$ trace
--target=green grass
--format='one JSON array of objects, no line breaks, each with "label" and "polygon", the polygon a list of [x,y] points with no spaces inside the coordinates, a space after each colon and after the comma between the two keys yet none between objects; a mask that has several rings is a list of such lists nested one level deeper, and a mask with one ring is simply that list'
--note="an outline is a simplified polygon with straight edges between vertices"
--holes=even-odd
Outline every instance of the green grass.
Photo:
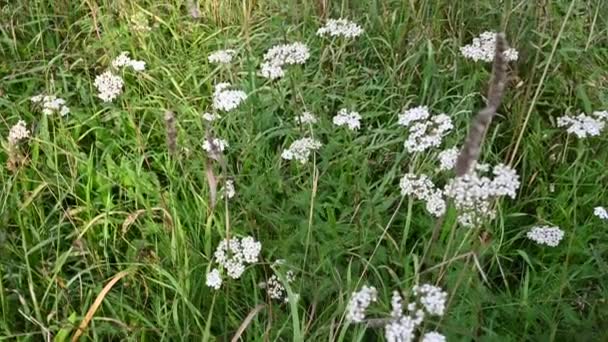
[{"label": "green grass", "polygon": [[[314,1],[200,1],[200,20],[189,17],[187,1],[19,1],[0,5],[0,134],[4,148],[9,129],[21,118],[32,128],[32,137],[21,149],[29,161],[13,173],[6,168],[7,152],[0,155],[0,337],[23,340],[69,340],[106,283],[121,271],[130,272],[110,289],[83,334],[83,340],[230,340],[250,313],[255,312],[242,334],[244,340],[368,341],[382,339],[383,330],[344,324],[344,309],[351,293],[365,283],[377,287],[381,303],[370,312],[376,316],[388,311],[392,291],[423,282],[439,283],[451,296],[446,315],[425,327],[443,332],[449,341],[608,340],[608,223],[593,216],[593,206],[608,205],[608,136],[579,140],[554,125],[558,115],[608,109],[608,36],[607,5],[602,1],[383,1],[328,1],[327,17],[345,16],[363,25],[366,34],[352,41],[321,39],[314,32],[324,22]],[[463,59],[458,48],[485,30],[504,30],[521,57],[511,70],[512,82],[487,136],[481,159],[487,163],[511,162],[523,180],[516,199],[497,202],[498,218],[474,231],[455,227],[453,209],[423,265],[435,221],[420,202],[400,196],[398,180],[407,171],[434,173],[438,149],[414,156],[403,150],[406,134],[396,121],[402,107],[423,104],[453,117],[455,129],[442,146],[461,145],[473,113],[483,106],[490,66]],[[238,196],[211,209],[205,154],[201,147],[206,129],[199,115],[209,107],[214,83],[229,81],[249,94],[247,102],[212,125],[215,133],[229,141],[226,171],[212,163],[217,177],[234,177]],[[226,281],[219,292],[205,286],[216,243],[225,237],[228,225],[232,234],[254,236],[263,243],[261,263],[249,267],[241,279]],[[264,52],[275,44],[300,40],[309,45],[312,56],[304,66],[289,67],[286,78],[272,83],[256,75]],[[125,92],[112,104],[101,103],[92,82],[122,50],[148,63],[144,73],[125,72]],[[303,134],[292,118],[307,109],[321,118],[312,133],[324,144],[312,162],[302,165],[281,160],[281,151]],[[288,290],[301,298],[285,305],[269,299],[258,284],[271,277],[275,259],[287,260],[278,273],[295,270],[297,277]],[[31,106],[29,97],[44,91],[65,98],[72,111],[66,118],[42,115]],[[541,223],[557,225],[567,233],[557,248],[539,247],[524,237],[529,227]],[[331,117],[344,106],[362,113],[362,129],[355,133],[332,126]],[[178,155],[172,158],[166,149],[164,111],[174,110],[178,126]],[[240,53],[230,68],[208,64],[207,54],[221,48],[236,48]],[[141,12],[149,19],[152,30],[143,34],[130,29],[130,16]],[[445,184],[450,174],[433,175],[434,182]]]}]

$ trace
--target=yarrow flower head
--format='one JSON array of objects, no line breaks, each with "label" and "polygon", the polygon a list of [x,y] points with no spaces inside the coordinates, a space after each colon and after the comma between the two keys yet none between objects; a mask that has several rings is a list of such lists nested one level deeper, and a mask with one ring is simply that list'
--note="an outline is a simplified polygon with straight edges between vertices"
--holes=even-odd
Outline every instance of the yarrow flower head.
[{"label": "yarrow flower head", "polygon": [[596,111],[590,116],[584,114],[580,114],[577,116],[562,116],[557,119],[557,127],[567,127],[566,131],[571,134],[575,135],[579,138],[585,138],[591,136],[598,136],[605,128],[608,121],[608,111]]},{"label": "yarrow flower head", "polygon": [[210,122],[220,119],[222,117],[218,114],[214,113],[213,114],[206,112],[207,113],[203,113],[202,116],[203,120]]},{"label": "yarrow flower head", "polygon": [[310,138],[302,138],[293,142],[289,147],[289,148],[284,150],[281,155],[282,158],[288,160],[296,160],[303,164],[305,164],[308,160],[312,151],[318,150],[321,146],[321,144],[318,140]]},{"label": "yarrow flower head", "polygon": [[430,113],[427,106],[420,106],[411,108],[408,109],[404,108],[398,117],[398,124],[406,127],[410,126],[411,123],[419,121],[426,120],[430,117]]},{"label": "yarrow flower head", "polygon": [[439,169],[444,171],[446,170],[450,170],[454,168],[458,155],[459,151],[457,147],[453,147],[448,149],[444,150],[438,154],[438,158],[440,163]]},{"label": "yarrow flower head", "polygon": [[309,112],[305,111],[307,112],[304,112],[300,115],[298,117],[297,115],[295,119],[298,124],[315,124],[317,123],[317,119],[315,115],[313,113]]},{"label": "yarrow flower head", "polygon": [[[289,302],[289,298],[286,291],[285,287],[276,274],[273,274],[266,283],[263,283],[263,287],[266,288],[266,291],[269,297],[273,299],[285,302]],[[290,270],[286,272],[285,277],[287,282],[290,283],[295,280],[295,276],[293,271]]]},{"label": "yarrow flower head", "polygon": [[608,220],[608,212],[604,207],[600,206],[594,208],[594,215],[601,219],[606,220]]},{"label": "yarrow flower head", "polygon": [[439,114],[431,117],[429,120],[413,123],[409,129],[409,135],[404,144],[406,150],[412,153],[425,151],[429,148],[439,146],[442,142],[443,137],[447,135],[453,128],[453,125],[450,117],[445,114]]},{"label": "yarrow flower head", "polygon": [[11,127],[8,138],[9,145],[15,145],[21,141],[26,139],[30,137],[30,131],[27,129],[26,122],[22,120],[19,120],[16,124]]},{"label": "yarrow flower head", "polygon": [[[472,43],[459,48],[461,53],[465,58],[471,59],[477,62],[478,61],[491,62],[494,58],[496,46],[496,33],[487,31],[482,33],[479,37],[474,38]],[[518,52],[515,48],[510,48],[504,52],[505,59],[508,61],[517,61],[518,57]]]},{"label": "yarrow flower head", "polygon": [[232,62],[233,58],[236,54],[236,50],[231,49],[227,49],[225,50],[219,50],[214,52],[208,56],[208,60],[210,63],[221,64],[228,64]]},{"label": "yarrow flower head", "polygon": [[357,37],[365,31],[359,25],[353,22],[343,18],[338,19],[329,19],[326,24],[322,27],[318,29],[317,34],[319,36],[324,36],[328,35],[333,37],[340,36],[347,38],[352,38]]},{"label": "yarrow flower head", "polygon": [[220,83],[214,86],[213,103],[212,105],[215,110],[230,111],[238,107],[241,103],[247,99],[246,93],[240,90],[232,90],[227,88],[230,88],[230,83]]},{"label": "yarrow flower head", "polygon": [[413,286],[413,292],[418,298],[420,302],[428,314],[436,316],[443,316],[445,310],[445,306],[447,299],[447,293],[440,288],[436,286],[428,284],[424,284],[421,286]]},{"label": "yarrow flower head", "polygon": [[231,179],[229,179],[225,181],[222,197],[223,199],[225,195],[228,199],[229,199],[233,198],[236,194],[234,185],[234,181]]},{"label": "yarrow flower head", "polygon": [[222,279],[220,273],[218,269],[214,268],[213,270],[208,273],[207,272],[206,281],[206,285],[216,290],[220,288],[222,283]]},{"label": "yarrow flower head", "polygon": [[[250,237],[241,238],[233,237],[234,238],[222,240],[217,247],[214,253],[214,259],[226,272],[229,277],[235,279],[240,278],[244,271],[246,264],[257,263],[261,248],[261,243]],[[218,290],[222,283],[220,273],[216,268],[207,274],[207,285]]]},{"label": "yarrow flower head", "polygon": [[224,150],[229,146],[227,141],[223,139],[215,138],[205,139],[202,145],[203,150],[207,152],[210,157],[217,160]]},{"label": "yarrow flower head", "polygon": [[145,64],[147,64],[143,61],[138,60],[134,60],[129,57],[129,52],[122,52],[120,55],[113,60],[112,65],[114,68],[119,69],[125,67],[130,67],[134,69],[136,71],[141,71],[145,70]]},{"label": "yarrow flower head", "polygon": [[363,286],[361,290],[357,292],[353,292],[351,297],[347,306],[347,310],[346,319],[352,322],[362,322],[365,318],[365,312],[369,305],[373,302],[377,302],[377,290],[373,287]]},{"label": "yarrow flower head", "polygon": [[458,222],[465,227],[475,227],[482,223],[485,218],[493,218],[495,214],[491,207],[491,200],[503,196],[515,198],[516,192],[520,185],[519,177],[514,169],[502,164],[499,164],[493,168],[493,179],[479,174],[486,169],[484,165],[478,165],[475,170],[464,175],[450,180],[444,189],[444,194],[448,197],[453,199],[456,207],[459,211],[458,218]]},{"label": "yarrow flower head", "polygon": [[428,212],[437,217],[438,217],[444,214],[446,209],[446,204],[441,190],[436,188],[434,184],[426,174],[417,175],[412,173],[407,173],[401,178],[400,182],[401,194],[405,196],[409,195],[418,200],[422,200],[426,202],[426,208]]},{"label": "yarrow flower head", "polygon": [[103,73],[97,76],[94,82],[94,84],[97,89],[99,93],[98,96],[102,101],[107,102],[111,102],[121,94],[124,82],[122,78],[118,75],[114,75],[111,71],[108,70]]},{"label": "yarrow flower head", "polygon": [[283,67],[287,65],[299,64],[303,64],[310,58],[310,52],[308,47],[304,44],[300,42],[296,42],[294,43],[275,46],[269,49],[263,57],[264,61],[261,65],[261,69],[260,73],[262,77],[273,80],[283,77],[285,73]]},{"label": "yarrow flower head", "polygon": [[530,239],[541,245],[546,245],[552,247],[556,247],[564,237],[564,232],[558,227],[554,226],[540,225],[533,228],[525,235]]},{"label": "yarrow flower head", "polygon": [[56,96],[48,95],[43,95],[42,94],[31,97],[32,104],[33,103],[42,105],[42,110],[43,114],[47,115],[51,115],[54,113],[58,113],[62,116],[67,115],[70,111],[69,107],[65,105],[66,101],[61,98],[57,98]]},{"label": "yarrow flower head", "polygon": [[337,113],[337,115],[333,117],[333,123],[338,126],[347,126],[351,130],[356,130],[360,128],[360,124],[361,116],[359,113],[354,111],[350,112],[344,108]]},{"label": "yarrow flower head", "polygon": [[424,334],[421,340],[421,342],[446,342],[446,337],[443,335],[437,332],[429,332]]}]

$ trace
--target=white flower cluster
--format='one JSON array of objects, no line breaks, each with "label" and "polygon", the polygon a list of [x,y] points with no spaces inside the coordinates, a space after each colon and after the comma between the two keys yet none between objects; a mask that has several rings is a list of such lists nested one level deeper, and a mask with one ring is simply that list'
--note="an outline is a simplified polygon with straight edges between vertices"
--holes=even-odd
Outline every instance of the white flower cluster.
[{"label": "white flower cluster", "polygon": [[436,147],[440,145],[444,136],[446,136],[453,128],[452,119],[445,114],[440,114],[431,116],[426,106],[421,106],[404,110],[399,116],[398,124],[409,128],[409,136],[404,145],[408,152],[422,152],[432,147]]},{"label": "white flower cluster", "polygon": [[315,115],[313,113],[309,112],[305,111],[307,112],[304,112],[300,115],[295,117],[296,123],[301,124],[315,124],[317,123],[317,119]]},{"label": "white flower cluster", "polygon": [[377,301],[377,291],[374,286],[370,287],[364,285],[361,290],[357,292],[353,292],[346,309],[347,310],[346,319],[352,322],[362,322],[365,318],[365,312],[371,303]]},{"label": "white flower cluster", "polygon": [[556,247],[564,237],[564,232],[559,227],[553,226],[544,226],[543,225],[534,227],[525,235],[530,239],[541,245],[543,244],[552,247]]},{"label": "white flower cluster", "polygon": [[446,342],[446,337],[443,335],[437,332],[429,332],[424,334],[421,340],[421,342]]},{"label": "white flower cluster", "polygon": [[303,164],[305,164],[308,160],[312,151],[318,150],[321,146],[320,141],[310,138],[302,138],[293,142],[289,147],[289,148],[284,150],[281,155],[282,158],[288,160],[296,160]]},{"label": "white flower cluster", "polygon": [[318,29],[317,34],[319,36],[324,36],[328,35],[333,37],[340,36],[347,38],[352,38],[357,37],[365,31],[359,25],[353,22],[343,18],[338,19],[329,19],[326,24],[322,27]]},{"label": "white flower cluster", "polygon": [[514,169],[502,164],[494,166],[493,173],[493,179],[479,174],[482,170],[486,169],[486,165],[479,165],[475,171],[468,173],[463,176],[454,178],[448,182],[444,189],[444,193],[447,197],[452,198],[459,212],[458,221],[463,227],[475,227],[482,223],[484,219],[494,217],[495,213],[491,206],[491,200],[503,196],[508,196],[515,199],[516,192],[520,185],[519,177]]},{"label": "white flower cluster", "polygon": [[70,109],[65,105],[66,101],[61,98],[57,98],[56,96],[48,95],[43,95],[42,94],[31,97],[31,102],[37,104],[42,104],[42,110],[43,114],[47,115],[51,115],[54,113],[59,113],[62,117],[70,113]]},{"label": "white flower cluster", "polygon": [[[482,33],[479,37],[474,38],[472,43],[459,48],[461,53],[465,58],[471,59],[477,62],[478,61],[491,62],[494,58],[496,46],[496,33],[487,31]],[[509,48],[503,53],[507,61],[517,61],[518,57],[518,51],[513,48]]]},{"label": "white flower cluster", "polygon": [[203,150],[207,152],[210,157],[217,160],[224,150],[229,146],[227,141],[223,139],[215,138],[205,139],[202,144]]},{"label": "white flower cluster", "polygon": [[444,150],[438,154],[438,158],[440,163],[439,170],[440,170],[444,171],[453,169],[454,167],[459,153],[459,149],[457,147],[453,147],[448,149]]},{"label": "white flower cluster", "polygon": [[[214,253],[214,259],[226,272],[229,277],[235,279],[240,278],[244,271],[246,264],[251,264],[257,262],[261,249],[261,243],[257,241],[253,238],[248,236],[244,238],[234,238],[222,240]],[[207,274],[206,285],[217,290],[221,287],[222,281],[220,272],[216,267]]]},{"label": "white flower cluster", "polygon": [[221,118],[221,117],[219,114],[213,113],[214,114],[206,112],[202,114],[203,121],[204,120],[208,122],[212,122]]},{"label": "white flower cluster", "polygon": [[94,84],[97,89],[99,93],[98,96],[102,101],[107,102],[112,102],[116,97],[122,93],[123,83],[124,85],[123,79],[119,76],[113,74],[109,69],[103,73],[99,75],[95,78]]},{"label": "white flower cluster", "polygon": [[[284,286],[276,274],[273,274],[268,280],[265,284],[266,290],[270,298],[278,300],[285,302],[289,302],[289,297],[287,296],[287,292]],[[289,284],[295,280],[295,276],[293,271],[290,270],[286,272],[285,278]]]},{"label": "white flower cluster", "polygon": [[414,295],[418,296],[420,302],[428,313],[432,315],[439,316],[443,316],[445,309],[445,304],[447,300],[447,293],[440,288],[436,286],[428,284],[424,284],[421,286],[414,286],[412,290]]},{"label": "white flower cluster", "polygon": [[240,90],[235,90],[227,89],[231,86],[230,83],[224,82],[218,84],[214,86],[213,103],[212,105],[215,110],[230,111],[238,107],[241,103],[247,99],[246,93]]},{"label": "white flower cluster", "polygon": [[285,65],[304,64],[309,59],[310,55],[309,48],[304,43],[298,42],[275,46],[269,49],[263,57],[264,61],[261,65],[261,75],[266,78],[273,80],[283,77],[286,74],[283,68]]},{"label": "white flower cluster", "polygon": [[580,114],[577,116],[563,116],[558,118],[557,123],[557,127],[567,127],[567,132],[575,135],[579,138],[585,138],[589,136],[599,136],[608,122],[608,111],[596,111],[590,116],[584,114]]},{"label": "white flower cluster", "polygon": [[608,220],[608,212],[604,207],[600,206],[594,208],[594,215],[601,219],[606,220]]},{"label": "white flower cluster", "polygon": [[336,116],[333,117],[333,123],[338,126],[347,126],[351,130],[356,130],[360,128],[360,124],[361,116],[359,113],[354,111],[350,112],[347,109],[343,108],[339,110]]},{"label": "white flower cluster", "polygon": [[228,199],[229,199],[233,198],[236,194],[236,193],[234,185],[234,181],[231,179],[229,179],[225,181],[223,192],[221,196],[223,199],[225,195]]},{"label": "white flower cluster", "polygon": [[233,58],[236,54],[236,50],[231,49],[227,49],[225,50],[219,50],[212,53],[208,56],[208,60],[210,63],[221,64],[227,64],[231,63]]},{"label": "white flower cluster", "polygon": [[26,122],[22,120],[19,120],[16,124],[11,127],[8,138],[9,145],[15,145],[22,140],[24,140],[30,137],[30,131],[27,129]]},{"label": "white flower cluster", "polygon": [[414,199],[426,201],[426,208],[428,212],[437,217],[438,217],[444,214],[446,209],[446,204],[441,190],[436,188],[435,186],[428,176],[424,174],[416,175],[412,173],[407,173],[401,178],[400,183],[401,192],[402,196],[411,195]]},{"label": "white flower cluster", "polygon": [[132,60],[129,56],[129,52],[122,52],[121,54],[112,61],[112,66],[117,69],[119,69],[123,67],[128,67],[126,66],[133,68],[134,71],[144,71],[145,69],[145,61],[136,60]]}]

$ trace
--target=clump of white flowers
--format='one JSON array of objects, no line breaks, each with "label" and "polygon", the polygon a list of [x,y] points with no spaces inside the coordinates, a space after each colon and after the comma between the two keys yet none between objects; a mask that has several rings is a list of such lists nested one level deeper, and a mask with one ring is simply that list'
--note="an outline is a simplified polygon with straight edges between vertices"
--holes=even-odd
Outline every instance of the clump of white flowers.
[{"label": "clump of white flowers", "polygon": [[[477,62],[478,61],[491,62],[494,58],[496,46],[496,33],[487,31],[482,33],[479,37],[474,38],[471,44],[461,47],[460,50],[461,54],[466,58],[471,59]],[[513,48],[509,48],[504,53],[505,59],[508,61],[517,61],[518,57],[518,51]]]},{"label": "clump of white flowers", "polygon": [[233,198],[236,194],[235,188],[234,185],[234,180],[230,179],[227,179],[225,182],[222,195],[222,198],[224,198],[224,196],[229,199]]},{"label": "clump of white flowers", "polygon": [[351,130],[356,130],[360,128],[360,124],[361,116],[359,113],[354,111],[350,112],[347,109],[343,108],[339,110],[336,116],[333,117],[333,123],[338,126],[347,126]]},{"label": "clump of white flowers", "polygon": [[589,136],[599,136],[604,129],[608,120],[608,111],[595,111],[592,115],[580,114],[577,116],[570,116],[566,115],[558,118],[557,123],[557,127],[567,127],[566,131],[571,134],[575,135],[579,138],[585,138]]},{"label": "clump of white flowers", "polygon": [[399,117],[398,123],[403,126],[409,127],[409,132],[408,139],[403,143],[408,152],[421,152],[433,147],[439,146],[442,142],[443,137],[450,133],[453,128],[452,119],[445,114],[431,115],[426,106],[421,106],[403,110]]},{"label": "clump of white flowers", "polygon": [[236,54],[236,50],[230,49],[226,49],[224,50],[219,50],[212,53],[208,56],[208,60],[210,63],[221,64],[227,64],[231,63],[233,59]]},{"label": "clump of white flowers", "polygon": [[275,46],[269,49],[263,57],[264,61],[261,65],[260,75],[263,77],[273,80],[283,77],[285,74],[283,67],[287,65],[299,64],[303,64],[310,58],[310,52],[308,47],[304,43],[298,42]]},{"label": "clump of white flowers", "polygon": [[[289,302],[289,298],[287,294],[285,287],[276,274],[273,274],[268,280],[268,281],[262,284],[270,298],[284,302]],[[293,271],[290,270],[286,272],[285,277],[286,280],[289,284],[295,280],[295,275]]]},{"label": "clump of white flowers", "polygon": [[312,113],[307,111],[305,112],[304,112],[300,115],[295,117],[296,122],[300,124],[315,124],[317,123],[317,119],[315,115]]},{"label": "clump of white flowers", "polygon": [[203,121],[204,120],[210,122],[212,122],[221,118],[221,117],[219,114],[215,113],[212,113],[214,114],[206,112],[202,114]]},{"label": "clump of white flowers", "polygon": [[347,38],[352,38],[357,37],[363,33],[364,31],[361,26],[353,22],[343,18],[337,19],[329,19],[324,26],[318,29],[317,34],[319,36],[324,36],[328,35],[333,37],[340,36]]},{"label": "clump of white flowers", "polygon": [[453,169],[455,165],[459,152],[458,148],[457,147],[453,147],[442,151],[438,154],[439,163],[440,161],[439,170],[440,170],[444,171]]},{"label": "clump of white flowers", "polygon": [[377,301],[377,291],[375,287],[369,287],[365,285],[361,290],[357,292],[353,292],[346,309],[347,310],[346,319],[352,322],[362,322],[365,318],[365,312],[371,303]]},{"label": "clump of white flowers", "polygon": [[21,141],[26,139],[30,137],[30,132],[27,128],[26,122],[22,120],[19,120],[16,124],[12,126],[9,132],[8,141],[10,146],[14,146],[15,145]]},{"label": "clump of white flowers", "polygon": [[231,87],[230,83],[224,82],[222,83],[216,84],[214,88],[213,101],[212,105],[215,110],[230,111],[238,107],[241,103],[247,99],[247,96],[245,92],[240,90],[236,90],[228,89]]},{"label": "clump of white flowers", "polygon": [[[413,341],[416,336],[417,330],[423,323],[427,315],[434,316],[444,316],[447,299],[447,293],[440,288],[429,284],[424,284],[421,286],[414,286],[411,291],[415,298],[408,303],[404,310],[403,298],[398,291],[394,291],[391,300],[391,307],[390,318],[387,318],[384,327],[386,340],[390,342],[396,342]],[[377,301],[377,294],[376,289],[372,287],[364,286],[360,292],[354,292],[348,304],[347,309],[346,316],[349,321],[358,323],[365,322],[366,313],[365,312],[371,303]],[[441,334],[437,332],[430,332],[422,336],[422,340],[430,342],[441,341],[445,341],[445,337]]]},{"label": "clump of white flowers", "polygon": [[428,176],[424,174],[417,175],[412,173],[407,173],[401,178],[400,183],[401,192],[402,196],[411,195],[414,199],[426,201],[426,208],[428,212],[437,217],[438,217],[444,214],[446,209],[446,204],[441,190],[436,188],[435,186]]},{"label": "clump of white flowers", "polygon": [[223,139],[217,138],[208,138],[203,141],[202,146],[203,150],[206,151],[211,158],[218,160],[223,151],[229,146],[227,141]]},{"label": "clump of white flowers", "polygon": [[450,180],[444,189],[444,194],[448,197],[453,199],[456,207],[459,212],[458,217],[458,222],[465,227],[475,227],[482,223],[485,219],[494,218],[495,212],[491,206],[491,200],[504,196],[515,198],[516,192],[520,185],[519,177],[514,169],[502,164],[494,166],[493,173],[494,177],[491,180],[489,177],[480,175],[480,173],[488,169],[486,165],[479,165],[472,171],[462,176]]},{"label": "clump of white flowers", "polygon": [[114,74],[109,70],[108,70],[103,73],[99,75],[95,78],[94,84],[98,91],[98,96],[102,101],[107,102],[111,102],[121,94],[124,83],[123,79],[119,76]]},{"label": "clump of white flowers", "polygon": [[608,212],[604,207],[600,206],[594,208],[594,215],[601,219],[606,220],[608,220]]},{"label": "clump of white flowers", "polygon": [[[226,273],[230,278],[235,279],[240,278],[244,271],[247,264],[251,264],[257,262],[261,251],[261,243],[249,236],[240,239],[236,237],[222,240],[217,247],[214,253],[214,260]],[[221,287],[222,281],[220,270],[214,268],[207,274],[206,285],[217,290]]]},{"label": "clump of white flowers", "polygon": [[129,57],[129,52],[123,52],[112,61],[112,66],[117,69],[125,67],[131,67],[135,71],[145,71],[145,61],[134,60]]},{"label": "clump of white flowers", "polygon": [[42,108],[42,113],[46,115],[51,115],[54,113],[58,113],[62,116],[67,115],[70,111],[69,107],[64,104],[67,102],[63,99],[52,95],[43,95],[42,94],[31,97],[31,102],[37,104],[41,104]]},{"label": "clump of white flowers", "polygon": [[556,247],[564,237],[564,232],[558,227],[554,226],[540,225],[533,228],[525,235],[530,239],[541,245],[546,245],[552,247]]},{"label": "clump of white flowers", "polygon": [[281,155],[282,158],[288,160],[296,160],[303,164],[305,164],[308,160],[312,151],[318,150],[321,146],[321,142],[315,139],[305,137],[307,138],[302,138],[295,141],[289,146],[289,148],[284,150]]}]

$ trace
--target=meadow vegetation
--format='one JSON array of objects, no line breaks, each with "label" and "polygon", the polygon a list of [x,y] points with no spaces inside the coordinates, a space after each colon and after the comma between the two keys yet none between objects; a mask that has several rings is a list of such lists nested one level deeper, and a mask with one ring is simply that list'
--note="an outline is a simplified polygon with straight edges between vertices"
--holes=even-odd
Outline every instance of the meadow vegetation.
[{"label": "meadow vegetation", "polygon": [[[608,110],[608,4],[603,1],[445,0],[421,1],[133,0],[14,0],[0,5],[0,337],[27,341],[106,340],[384,341],[396,290],[406,303],[421,292],[444,298],[426,283],[445,291],[445,305],[416,325],[416,340],[435,330],[451,341],[608,341],[608,219],[596,207],[608,206],[608,137],[602,112]],[[454,181],[455,173],[439,161],[441,151],[462,146],[476,113],[484,107],[493,63],[465,58],[460,49],[483,32],[502,32],[519,56],[508,64],[505,95],[485,135],[478,163],[516,171],[519,180],[511,197],[506,191],[486,202],[495,215],[464,228],[458,208],[440,191],[405,192],[404,174],[427,174],[438,190]],[[399,115],[421,105],[434,115],[444,113],[449,123],[436,146],[404,145],[414,128]],[[316,34],[330,18],[347,18],[361,26],[361,34],[345,37]],[[284,63],[265,55],[274,46],[299,42],[309,50]],[[577,114],[597,112],[597,135],[568,129]],[[559,227],[564,236],[546,245],[533,242],[542,227]],[[364,319],[352,313],[353,297],[359,304],[372,301]],[[229,48],[230,63],[218,63],[226,55],[208,56]],[[108,70],[121,79],[95,79]],[[229,238],[239,239],[239,250],[231,250]]]}]

